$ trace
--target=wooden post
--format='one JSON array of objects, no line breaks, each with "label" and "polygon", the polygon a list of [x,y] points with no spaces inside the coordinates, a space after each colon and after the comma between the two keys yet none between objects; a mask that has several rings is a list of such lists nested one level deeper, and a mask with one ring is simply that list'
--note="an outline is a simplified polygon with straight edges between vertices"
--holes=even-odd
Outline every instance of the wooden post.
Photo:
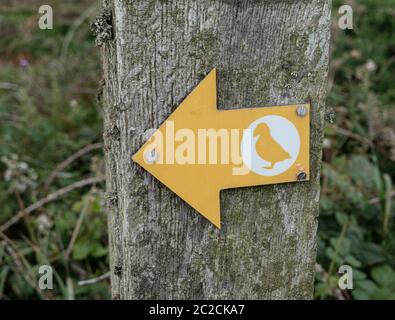
[{"label": "wooden post", "polygon": [[[103,43],[102,52],[105,84],[103,88],[104,136],[107,173],[107,201],[109,225],[112,289],[114,298],[129,299],[312,299],[313,288],[319,192],[319,178],[329,50],[331,0],[304,1],[250,0],[188,0],[172,1],[150,0],[102,0],[102,7],[112,11],[112,39]],[[150,129],[157,128],[214,66],[218,71],[218,108],[236,108],[311,102],[311,180],[307,182],[228,190],[221,193],[222,229],[219,230],[131,160],[131,156],[149,136]]]}]

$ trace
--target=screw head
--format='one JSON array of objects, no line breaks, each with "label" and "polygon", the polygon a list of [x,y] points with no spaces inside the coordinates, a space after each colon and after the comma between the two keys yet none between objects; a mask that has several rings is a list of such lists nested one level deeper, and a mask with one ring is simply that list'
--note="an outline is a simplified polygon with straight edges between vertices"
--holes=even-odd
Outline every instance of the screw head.
[{"label": "screw head", "polygon": [[299,181],[301,181],[306,180],[307,176],[307,174],[303,171],[299,173],[298,172],[297,179]]},{"label": "screw head", "polygon": [[145,161],[149,164],[150,164],[154,163],[157,159],[158,156],[156,150],[154,149],[147,151],[144,156]]},{"label": "screw head", "polygon": [[308,113],[308,109],[303,105],[299,105],[296,110],[296,114],[300,117],[305,117],[307,114]]}]

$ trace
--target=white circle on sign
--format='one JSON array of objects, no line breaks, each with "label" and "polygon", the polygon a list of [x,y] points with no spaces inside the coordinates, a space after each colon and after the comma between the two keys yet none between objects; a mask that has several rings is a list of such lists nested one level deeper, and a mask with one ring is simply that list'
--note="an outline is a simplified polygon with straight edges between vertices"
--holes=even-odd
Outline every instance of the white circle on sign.
[{"label": "white circle on sign", "polygon": [[300,151],[300,136],[297,129],[293,123],[287,119],[283,117],[275,115],[269,115],[259,118],[251,123],[243,135],[241,143],[241,155],[244,163],[250,170],[259,175],[264,176],[276,176],[288,170],[296,161]]}]

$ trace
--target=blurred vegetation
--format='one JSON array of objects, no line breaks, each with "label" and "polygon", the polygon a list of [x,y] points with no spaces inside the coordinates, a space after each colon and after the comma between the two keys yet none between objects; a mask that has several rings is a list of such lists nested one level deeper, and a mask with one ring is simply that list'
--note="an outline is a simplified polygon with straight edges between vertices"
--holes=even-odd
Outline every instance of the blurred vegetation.
[{"label": "blurred vegetation", "polygon": [[[54,11],[54,30],[42,30],[38,28],[38,8],[42,3],[38,1],[1,1],[0,8],[0,201],[1,205],[0,226],[17,213],[62,188],[89,178],[103,175],[103,159],[100,146],[102,126],[101,111],[97,108],[96,97],[98,83],[101,76],[99,50],[94,47],[94,40],[89,30],[89,20],[93,20],[97,1],[48,1]],[[77,188],[34,211],[0,234],[0,297],[5,299],[26,298],[98,299],[110,297],[108,279],[89,285],[78,285],[78,281],[95,278],[108,272],[108,258],[106,218],[102,208],[103,183],[96,183]],[[52,265],[55,271],[54,290],[38,290],[37,285],[39,265]],[[73,156],[79,150],[86,150],[85,154]],[[72,160],[69,164],[63,162],[67,159]]]},{"label": "blurred vegetation", "polygon": [[[327,105],[333,109],[336,119],[333,124],[327,123],[324,145],[324,161],[322,171],[322,184],[319,229],[318,268],[316,286],[316,298],[376,299],[395,299],[395,233],[393,197],[394,193],[393,182],[395,178],[395,80],[395,0],[376,1],[372,0],[346,1],[354,9],[354,30],[342,31],[337,26],[338,13],[337,8],[346,2],[336,0],[334,4],[332,33],[333,37],[330,85]],[[338,292],[338,268],[345,264],[352,266],[354,271],[354,289],[347,292]]]},{"label": "blurred vegetation", "polygon": [[[106,219],[102,204],[104,185],[99,179],[88,180],[93,177],[102,177],[104,172],[101,145],[102,117],[96,103],[96,89],[101,77],[99,54],[89,30],[89,22],[95,15],[95,0],[47,1],[54,9],[54,30],[42,30],[37,28],[39,0],[19,1],[2,0],[0,7],[0,228],[19,213],[20,219],[0,233],[0,299],[26,298],[43,299],[109,299],[108,258]],[[395,170],[395,32],[395,0],[355,0],[346,2],[354,8],[354,30],[342,31],[337,26],[337,8],[344,2],[335,0],[333,14],[333,38],[330,85],[328,120],[324,144],[318,254],[315,295],[317,299],[395,299],[395,230],[393,205]],[[41,290],[37,288],[38,267],[45,264],[51,265],[55,271],[54,290]],[[345,264],[352,265],[354,272],[354,290],[342,291],[338,289],[338,268]],[[85,286],[78,282],[87,279],[98,279]],[[34,207],[42,199],[49,199],[46,204]]]}]

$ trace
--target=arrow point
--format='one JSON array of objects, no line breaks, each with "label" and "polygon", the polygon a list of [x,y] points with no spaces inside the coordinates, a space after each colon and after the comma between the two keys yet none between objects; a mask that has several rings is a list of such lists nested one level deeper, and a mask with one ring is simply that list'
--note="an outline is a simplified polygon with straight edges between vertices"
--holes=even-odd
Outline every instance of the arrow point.
[{"label": "arrow point", "polygon": [[[210,186],[211,180],[207,178],[201,166],[198,171],[195,166],[163,165],[160,163],[154,163],[148,164],[145,160],[144,152],[149,140],[132,156],[132,160],[149,172],[212,223],[219,229],[221,228],[220,215],[220,203],[218,186]],[[198,125],[196,118],[200,121],[209,119],[217,111],[216,70],[214,67],[210,72],[196,87],[170,116],[167,120],[173,121],[176,126],[196,127]],[[166,125],[164,122],[158,130],[162,133],[162,136],[166,136]],[[204,121],[201,126],[205,126]]]}]

